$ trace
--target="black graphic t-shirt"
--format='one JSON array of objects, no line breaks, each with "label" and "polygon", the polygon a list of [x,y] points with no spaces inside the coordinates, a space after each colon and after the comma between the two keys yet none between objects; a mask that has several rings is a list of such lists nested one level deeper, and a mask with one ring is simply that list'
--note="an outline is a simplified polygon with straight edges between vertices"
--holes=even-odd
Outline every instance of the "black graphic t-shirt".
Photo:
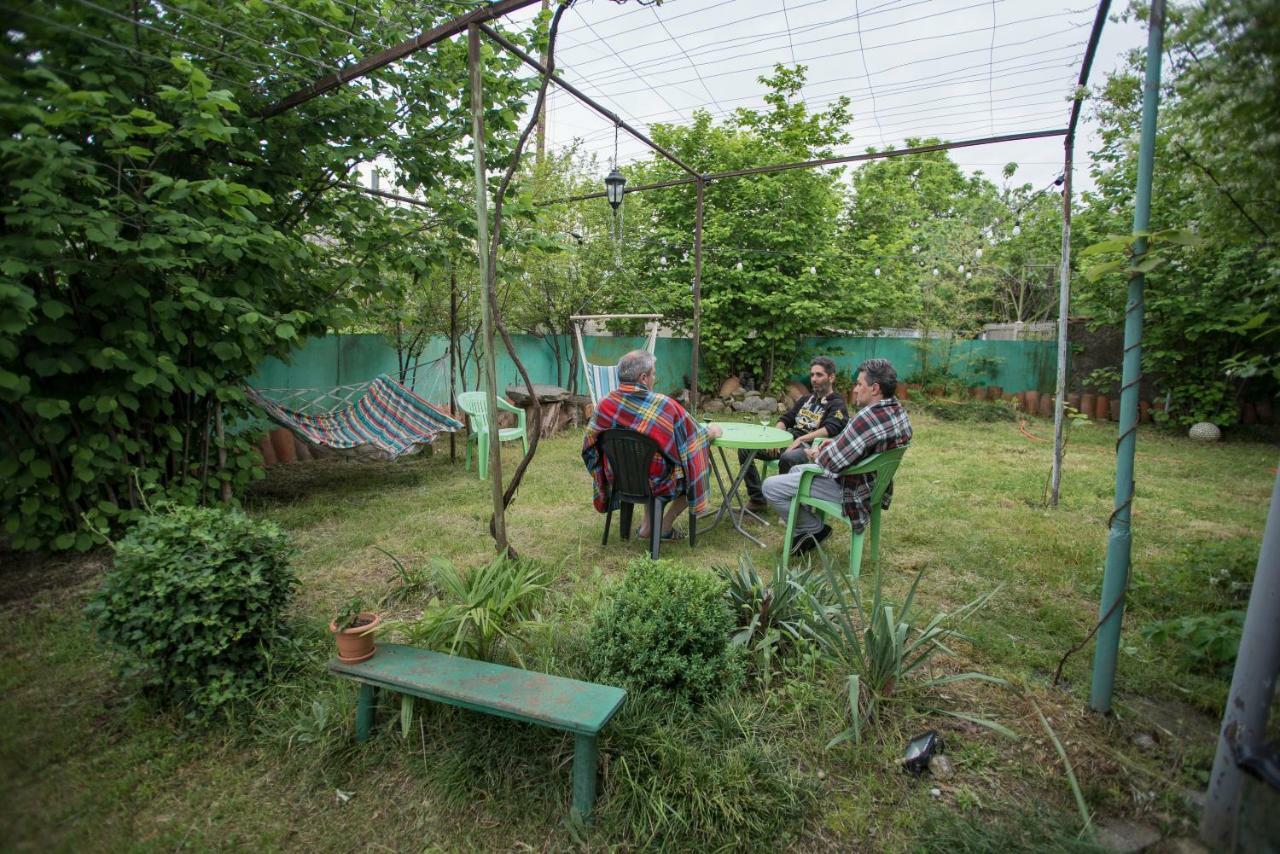
[{"label": "black graphic t-shirt", "polygon": [[780,420],[795,437],[814,431],[820,426],[825,427],[829,438],[838,435],[844,428],[848,420],[848,415],[844,399],[839,393],[832,391],[823,398],[812,394],[798,400]]}]

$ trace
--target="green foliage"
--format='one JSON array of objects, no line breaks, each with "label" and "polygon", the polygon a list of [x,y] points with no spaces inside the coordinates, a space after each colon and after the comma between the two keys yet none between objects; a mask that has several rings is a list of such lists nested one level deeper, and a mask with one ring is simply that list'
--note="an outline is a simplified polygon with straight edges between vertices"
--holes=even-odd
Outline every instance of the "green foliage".
[{"label": "green foliage", "polygon": [[[953,638],[962,637],[957,626],[986,603],[1000,588],[981,596],[951,613],[939,612],[922,625],[913,608],[916,591],[924,573],[923,567],[917,574],[901,607],[884,600],[879,564],[872,581],[871,603],[865,603],[856,583],[851,583],[824,560],[824,567],[836,599],[836,606],[817,611],[822,617],[821,632],[826,653],[836,665],[852,671],[848,678],[849,727],[830,741],[829,747],[848,740],[860,744],[864,728],[875,719],[881,705],[902,688],[904,679],[939,651],[950,653],[947,644]],[[925,680],[917,686],[922,689],[957,681],[974,679],[1004,684],[1003,680],[977,673],[964,673]],[[959,712],[939,710],[946,714],[970,720],[1012,736],[1011,732],[1000,725]]]},{"label": "green foliage", "polygon": [[355,627],[365,609],[364,600],[360,597],[353,597],[345,602],[338,610],[333,622],[337,630],[341,631]]},{"label": "green foliage", "polygon": [[[469,227],[445,208],[449,185],[467,179],[471,167],[457,156],[467,133],[462,99],[466,44],[447,41],[433,50],[431,63],[406,62],[379,73],[376,96],[364,85],[348,86],[265,122],[257,110],[295,90],[319,68],[343,65],[368,47],[427,24],[421,11],[357,0],[368,12],[352,16],[334,4],[310,4],[321,29],[279,4],[238,6],[191,0],[178,15],[151,3],[133,9],[140,26],[84,3],[44,2],[38,15],[24,15],[0,36],[10,60],[0,70],[0,116],[8,130],[0,141],[0,427],[9,439],[0,448],[0,511],[4,536],[17,548],[85,549],[143,513],[142,495],[156,493],[183,504],[242,490],[259,471],[247,437],[218,428],[251,415],[241,387],[265,357],[284,357],[307,337],[349,321],[372,296],[408,288],[448,241],[415,239],[424,219],[343,188],[358,163],[384,158],[396,164],[404,187],[442,200],[432,223],[458,243]],[[515,110],[529,82],[501,74],[514,60],[494,58],[485,85],[493,163],[508,154]],[[378,22],[376,30],[334,37]]]},{"label": "green foliage", "polygon": [[735,688],[742,680],[743,665],[739,650],[728,642],[735,625],[734,615],[724,597],[725,587],[718,578],[667,560],[638,559],[629,565],[626,579],[597,611],[589,635],[589,669],[595,679],[636,691],[657,690],[682,703],[696,704],[727,689]]},{"label": "green foliage", "polygon": [[268,651],[280,631],[282,616],[297,583],[289,562],[293,550],[286,535],[274,523],[253,521],[238,512],[212,508],[180,507],[141,519],[117,546],[114,564],[87,610],[102,639],[122,654],[124,674],[140,673],[165,702],[184,704],[190,717],[207,719],[247,699],[262,687],[268,664]]},{"label": "green foliage", "polygon": [[527,634],[541,624],[538,608],[556,574],[554,567],[535,560],[498,557],[464,574],[447,561],[440,559],[432,563],[433,582],[443,593],[431,599],[420,618],[401,627],[409,644],[469,658],[492,661],[508,657],[523,666],[522,650],[528,643]]},{"label": "green foliage", "polygon": [[1143,636],[1156,644],[1173,644],[1180,650],[1183,661],[1190,669],[1213,674],[1228,675],[1237,655],[1246,613],[1242,610],[1227,610],[1208,614],[1184,616],[1151,622],[1142,628]]},{"label": "green foliage", "polygon": [[1011,404],[1003,401],[987,401],[971,399],[927,399],[920,402],[911,401],[910,405],[913,409],[918,407],[942,420],[987,423],[1015,421],[1017,415]]},{"label": "green foliage", "polygon": [[736,569],[717,567],[716,572],[727,586],[725,594],[735,617],[737,630],[732,637],[732,643],[745,649],[750,656],[755,674],[766,687],[771,683],[776,667],[789,656],[817,639],[816,626],[819,622],[814,612],[815,603],[823,603],[831,599],[824,577],[811,568],[794,573],[779,562],[770,581],[766,582],[757,571],[749,555],[743,554]]},{"label": "green foliage", "polygon": [[407,566],[399,558],[382,548],[377,549],[392,560],[395,573],[390,589],[381,597],[380,604],[385,607],[420,597],[435,589],[435,574],[431,563],[414,566]]},{"label": "green foliage", "polygon": [[1099,260],[1076,290],[1076,309],[1098,324],[1122,323],[1129,275],[1145,272],[1143,366],[1172,397],[1167,416],[1180,425],[1209,421],[1225,426],[1235,422],[1240,397],[1272,396],[1280,386],[1280,258],[1273,238],[1280,226],[1280,207],[1257,187],[1272,187],[1280,161],[1280,97],[1273,73],[1280,56],[1280,18],[1268,0],[1212,1],[1170,8],[1165,32],[1166,65],[1161,95],[1152,203],[1148,253],[1135,265],[1132,229],[1138,134],[1141,117],[1143,52],[1134,51],[1128,68],[1111,76],[1102,91],[1098,111],[1102,143],[1092,169],[1098,192],[1087,195],[1088,209],[1078,220],[1080,240]]}]

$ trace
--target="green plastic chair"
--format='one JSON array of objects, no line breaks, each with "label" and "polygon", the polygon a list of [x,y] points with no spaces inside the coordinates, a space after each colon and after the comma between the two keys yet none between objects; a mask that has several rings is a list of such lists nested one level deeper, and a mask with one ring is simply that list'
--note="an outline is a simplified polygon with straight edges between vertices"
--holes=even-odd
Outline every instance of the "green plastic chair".
[{"label": "green plastic chair", "polygon": [[844,470],[841,475],[876,473],[876,477],[870,498],[871,516],[869,526],[862,532],[854,532],[850,520],[845,517],[840,503],[822,500],[810,494],[812,480],[824,470],[813,463],[798,468],[802,473],[797,492],[790,505],[783,548],[782,565],[784,570],[788,568],[792,541],[798,509],[801,504],[815,509],[829,519],[835,518],[850,528],[849,578],[856,579],[860,573],[865,532],[870,531],[872,562],[878,561],[881,507],[884,494],[909,446],[903,446],[870,457]]},{"label": "green plastic chair", "polygon": [[[472,445],[476,445],[479,480],[487,480],[489,458],[488,451],[490,418],[487,406],[486,393],[482,391],[462,392],[457,397],[458,406],[467,415],[470,429],[467,442],[465,460],[466,470],[470,471],[472,456]],[[499,397],[497,401],[498,408],[516,414],[517,422],[515,427],[499,429],[499,442],[521,441],[525,454],[529,451],[526,427],[526,411],[511,404]]]}]

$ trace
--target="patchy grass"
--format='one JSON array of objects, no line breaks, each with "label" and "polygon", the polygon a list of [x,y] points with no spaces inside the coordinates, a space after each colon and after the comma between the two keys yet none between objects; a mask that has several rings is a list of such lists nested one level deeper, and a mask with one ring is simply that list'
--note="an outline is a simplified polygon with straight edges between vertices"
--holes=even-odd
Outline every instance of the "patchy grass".
[{"label": "patchy grass", "polygon": [[[439,556],[470,567],[489,559],[488,487],[443,454],[387,465],[327,461],[273,469],[247,499],[249,512],[282,523],[300,547],[294,648],[282,650],[256,706],[226,725],[204,730],[151,706],[130,681],[117,679],[80,613],[108,556],[44,560],[1,555],[0,604],[8,628],[0,664],[0,791],[8,809],[8,846],[15,849],[242,848],[350,849],[376,843],[395,849],[752,848],[919,850],[1085,850],[1066,777],[1028,699],[1034,697],[1065,746],[1092,812],[1138,818],[1182,834],[1194,819],[1184,790],[1203,786],[1226,684],[1221,673],[1193,671],[1175,649],[1149,644],[1139,630],[1156,619],[1225,608],[1235,593],[1209,576],[1236,576],[1256,555],[1276,466],[1275,448],[1253,442],[1205,446],[1144,429],[1139,438],[1131,588],[1117,682],[1117,715],[1103,719],[1084,711],[1092,646],[1067,661],[1064,688],[1047,684],[1059,659],[1095,622],[1114,483],[1114,426],[1078,428],[1068,449],[1061,508],[1040,506],[1050,455],[1048,422],[1030,423],[1031,440],[1015,424],[943,421],[922,413],[885,522],[883,553],[888,589],[900,598],[919,567],[927,570],[918,596],[925,611],[951,609],[1002,583],[1003,591],[966,626],[972,640],[935,664],[935,673],[978,669],[1010,680],[1016,689],[955,682],[926,700],[905,690],[860,746],[824,747],[847,724],[842,675],[812,660],[793,661],[766,691],[756,684],[693,712],[672,710],[653,698],[632,697],[601,740],[603,778],[597,820],[587,829],[567,822],[572,739],[546,730],[419,702],[409,739],[401,739],[395,700],[380,708],[376,737],[359,747],[351,741],[354,688],[323,671],[330,643],[323,629],[335,605],[355,594],[377,601],[396,575],[383,547],[411,565]],[[508,517],[511,539],[522,555],[562,567],[545,610],[549,628],[535,638],[531,665],[579,676],[591,611],[644,543],[600,542],[603,519],[589,509],[590,485],[573,435],[545,442]],[[698,541],[665,546],[663,554],[698,566],[733,565],[745,549],[765,570],[780,540],[781,525],[759,528],[772,549],[760,551],[725,524]],[[942,732],[957,775],[947,782],[914,779],[896,770],[905,741],[928,727]],[[1021,734],[1017,741],[924,710],[934,704],[980,712]],[[1143,751],[1131,742],[1137,732],[1153,736],[1156,746]],[[828,548],[839,565],[847,548],[836,535]],[[410,596],[395,611],[412,615],[423,602]]]}]

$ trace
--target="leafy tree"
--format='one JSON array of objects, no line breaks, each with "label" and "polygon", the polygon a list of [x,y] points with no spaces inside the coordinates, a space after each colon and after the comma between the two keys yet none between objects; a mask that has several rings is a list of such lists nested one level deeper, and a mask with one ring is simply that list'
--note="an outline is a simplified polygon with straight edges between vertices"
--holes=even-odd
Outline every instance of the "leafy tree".
[{"label": "leafy tree", "polygon": [[[138,516],[141,492],[158,491],[179,502],[199,502],[240,488],[254,475],[254,457],[245,439],[224,436],[220,425],[247,413],[241,385],[264,356],[285,356],[303,336],[350,322],[373,288],[397,281],[368,239],[394,211],[344,187],[356,164],[384,157],[396,163],[408,188],[425,194],[470,170],[465,159],[465,44],[442,43],[427,57],[409,60],[265,122],[254,117],[258,109],[369,47],[399,39],[425,25],[420,8],[364,0],[355,16],[331,3],[308,4],[307,19],[286,7],[185,0],[176,12],[146,3],[114,16],[79,3],[46,3],[18,14],[4,34],[7,59],[0,74],[0,171],[0,426],[0,515],[14,547],[88,548],[101,531]],[[490,61],[485,86],[494,163],[501,164],[527,84],[510,75],[510,61]],[[454,15],[460,4],[443,3],[432,14]]]},{"label": "leafy tree", "polygon": [[[1240,397],[1274,395],[1280,378],[1280,263],[1273,238],[1280,226],[1280,78],[1280,9],[1264,0],[1208,0],[1202,4],[1169,8],[1165,47],[1169,59],[1162,86],[1151,215],[1153,247],[1143,265],[1146,273],[1143,364],[1171,397],[1170,416],[1182,423],[1209,420],[1223,425],[1234,422]],[[1143,53],[1134,52],[1127,69],[1108,78],[1097,107],[1103,140],[1092,170],[1098,186],[1080,225],[1094,240],[1131,230],[1141,107]],[[1098,323],[1122,324],[1128,263],[1124,260],[1094,267],[1095,282],[1082,281],[1077,305]],[[1127,237],[1098,246],[1129,253]],[[1195,229],[1200,240],[1188,240],[1182,229]],[[1146,7],[1136,5],[1134,13],[1145,18]]]}]

